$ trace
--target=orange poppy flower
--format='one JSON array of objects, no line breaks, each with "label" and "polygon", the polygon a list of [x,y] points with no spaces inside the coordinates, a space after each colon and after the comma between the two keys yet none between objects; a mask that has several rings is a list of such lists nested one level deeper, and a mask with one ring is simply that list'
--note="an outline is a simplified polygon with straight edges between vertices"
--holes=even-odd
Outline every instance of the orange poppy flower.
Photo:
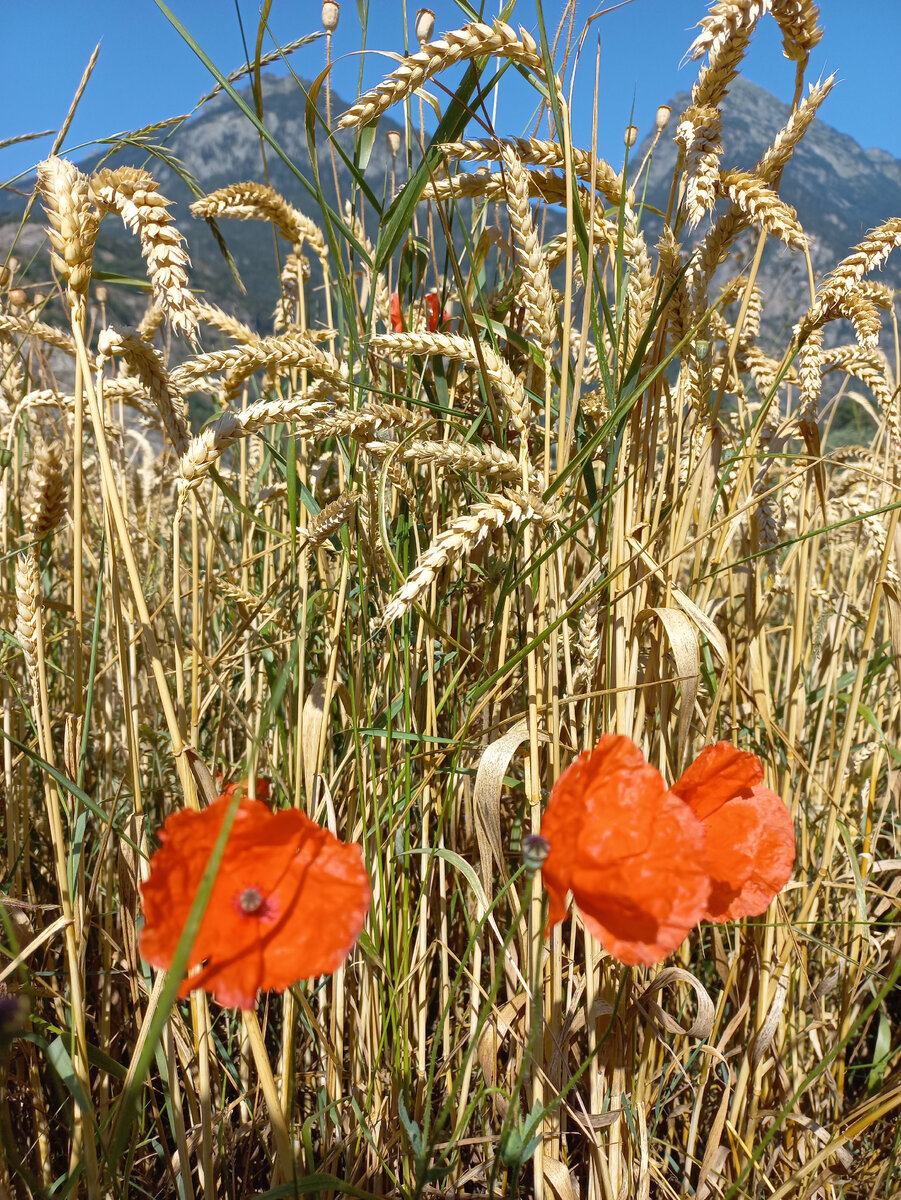
[{"label": "orange poppy flower", "polygon": [[[220,795],[232,799],[240,787],[243,796],[247,796],[248,777],[242,777],[223,786],[223,777],[220,773],[217,777],[217,782],[221,789]],[[270,781],[264,777],[257,776],[255,782],[255,800],[269,800],[271,789]]]},{"label": "orange poppy flower", "polygon": [[[360,846],[343,843],[294,808],[273,813],[262,801],[241,799],[187,966],[202,968],[182,982],[178,994],[184,998],[193,988],[206,988],[222,1005],[252,1009],[259,989],[283,990],[297,980],[332,972],[344,961],[362,928],[372,898]],[[161,848],[153,855],[149,879],[142,886],[145,921],[140,943],[142,956],[155,967],[169,967],[231,800],[225,793],[200,813],[185,809],[168,817],[160,834]]]},{"label": "orange poppy flower", "polygon": [[762,784],[763,769],[759,758],[722,741],[703,750],[670,791],[686,803],[705,827],[707,867],[713,884],[704,919],[719,923],[762,914],[788,881],[795,858],[795,837],[791,815],[779,795]]},{"label": "orange poppy flower", "polygon": [[[441,311],[437,292],[433,290],[425,296],[427,327],[430,332],[435,332],[440,325],[444,325],[451,319],[447,313]],[[389,315],[392,327],[395,332],[401,333],[405,331],[405,327],[399,294],[395,292],[390,295]]]},{"label": "orange poppy flower", "polygon": [[626,736],[604,735],[593,750],[583,753],[557,780],[541,825],[541,834],[551,845],[542,869],[542,881],[550,896],[549,928],[565,917],[567,893],[571,891],[585,925],[609,953],[624,963],[649,965],[660,961],[677,948],[706,911],[711,884],[705,861],[703,827],[687,805],[668,792],[661,774],[646,762],[639,748]]}]

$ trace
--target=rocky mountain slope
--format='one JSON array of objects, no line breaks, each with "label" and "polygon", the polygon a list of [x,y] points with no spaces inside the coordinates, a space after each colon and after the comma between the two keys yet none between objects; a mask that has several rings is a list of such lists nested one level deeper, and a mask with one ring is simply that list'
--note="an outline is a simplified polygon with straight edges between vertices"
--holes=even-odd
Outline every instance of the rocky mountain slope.
[{"label": "rocky mountain slope", "polygon": [[[882,150],[866,149],[818,119],[810,129],[784,173],[780,194],[795,207],[810,240],[815,271],[829,270],[870,227],[901,211],[901,162]],[[221,226],[246,291],[241,291],[205,223],[192,218],[186,207],[193,196],[176,169],[136,145],[121,149],[111,161],[147,165],[159,181],[161,191],[175,202],[174,214],[190,245],[193,285],[205,289],[210,298],[261,329],[267,329],[277,293],[276,249],[271,231],[265,224],[222,221]],[[195,117],[165,139],[163,153],[178,161],[203,193],[237,180],[266,179],[302,210],[320,222],[320,209],[292,171],[267,145],[263,171],[260,135],[227,95],[220,94]],[[751,166],[785,121],[789,108],[754,84],[740,78],[733,83],[724,106],[725,165]],[[807,276],[803,257],[771,244],[765,256],[760,277],[768,323],[765,338],[783,343],[807,296]],[[265,124],[300,172],[312,181],[305,122],[306,97],[293,78],[263,77]],[[97,254],[102,268],[144,278],[137,243],[118,222],[105,220]],[[656,150],[650,166],[647,199],[654,206],[665,206],[677,150],[672,140],[675,118],[688,103],[688,94],[679,94],[671,101],[674,118]],[[365,176],[380,203],[389,198],[392,163],[385,134],[400,127],[385,117],[378,127]],[[0,191],[0,252],[8,245],[25,202],[20,195]],[[133,291],[111,288],[112,318],[131,319],[143,308],[144,296]],[[335,188],[327,143],[321,125],[317,132],[319,171],[327,201],[335,205]],[[42,239],[40,206],[16,252],[25,261],[36,251]],[[889,260],[884,275],[886,282],[901,285],[901,257]],[[353,133],[339,132],[338,144],[349,156],[353,151]],[[349,194],[349,175],[339,158],[339,185],[343,195]],[[402,153],[397,159],[398,185],[406,178]],[[38,254],[33,272],[46,272],[46,256]],[[93,169],[101,157],[97,153],[82,162],[85,169]],[[344,111],[344,100],[333,97],[333,113]],[[633,153],[633,162],[641,161],[643,145]],[[753,235],[745,235],[749,254],[753,250]],[[547,234],[557,231],[552,213]],[[249,88],[241,93],[252,104]],[[828,120],[828,98],[822,110]]]}]

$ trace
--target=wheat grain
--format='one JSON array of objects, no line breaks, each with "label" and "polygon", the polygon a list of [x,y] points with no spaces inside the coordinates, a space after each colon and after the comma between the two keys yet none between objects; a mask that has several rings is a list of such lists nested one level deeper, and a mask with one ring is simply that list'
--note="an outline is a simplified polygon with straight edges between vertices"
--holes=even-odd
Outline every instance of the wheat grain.
[{"label": "wheat grain", "polygon": [[404,615],[430,587],[441,570],[449,563],[465,556],[491,533],[508,524],[515,524],[530,518],[541,524],[548,524],[557,520],[558,514],[546,507],[538,497],[516,492],[504,494],[488,494],[485,502],[473,505],[469,512],[452,520],[419,559],[413,570],[384,611],[380,624],[385,626]]},{"label": "wheat grain", "polygon": [[102,365],[102,360],[115,357],[123,357],[140,380],[151,402],[157,410],[170,441],[177,454],[183,455],[190,441],[190,432],[180,390],[168,376],[159,352],[150,344],[141,338],[136,331],[104,329],[98,339],[98,366]]},{"label": "wheat grain", "polygon": [[67,288],[68,299],[73,308],[83,306],[91,276],[94,246],[99,228],[100,218],[92,202],[89,180],[71,163],[54,156],[40,163],[37,170],[37,184],[50,225],[48,234],[53,250],[50,259]]},{"label": "wheat grain", "polygon": [[192,203],[190,207],[193,215],[207,219],[221,217],[240,220],[268,220],[292,245],[294,252],[299,254],[304,244],[308,244],[322,263],[328,259],[328,248],[321,230],[312,220],[289,203],[271,187],[251,181],[228,185],[214,191]]},{"label": "wheat grain", "polygon": [[507,411],[511,426],[519,433],[525,429],[528,416],[528,405],[523,385],[510,368],[490,346],[481,343],[477,346],[473,341],[457,335],[404,333],[379,335],[370,340],[369,346],[371,351],[407,354],[439,355],[465,362],[475,367],[483,366],[489,380],[495,387]]},{"label": "wheat grain", "polygon": [[442,39],[425,44],[418,53],[404,58],[398,68],[374,89],[360,97],[356,103],[342,115],[338,123],[339,129],[369,124],[379,118],[387,109],[413,92],[434,75],[459,62],[482,56],[495,56],[516,62],[530,69],[546,82],[540,50],[532,37],[521,28],[518,35],[507,23],[497,20],[490,27],[479,22],[472,22],[461,29],[444,34]]},{"label": "wheat grain", "polygon": [[180,503],[184,502],[185,493],[196,488],[226,450],[240,440],[272,424],[299,422],[305,425],[312,425],[329,411],[330,405],[326,401],[312,400],[304,393],[297,393],[289,398],[264,401],[254,404],[239,412],[230,411],[222,414],[215,423],[193,439],[181,457],[179,483]]},{"label": "wheat grain", "polygon": [[170,203],[159,193],[157,183],[147,171],[129,167],[99,170],[91,179],[91,193],[98,206],[106,211],[118,213],[126,227],[138,235],[156,303],[162,308],[173,329],[187,337],[192,337],[196,327],[192,298],[188,285],[189,259],[182,245],[184,240],[167,209]]},{"label": "wheat grain", "polygon": [[35,445],[32,464],[28,474],[28,484],[22,504],[22,517],[26,539],[30,541],[40,542],[52,532],[62,519],[66,508],[67,494],[65,459],[62,443],[58,440],[48,441],[41,439]]},{"label": "wheat grain", "polygon": [[522,273],[521,293],[525,308],[523,332],[526,337],[534,338],[547,361],[556,333],[556,309],[547,264],[542,255],[530,207],[528,176],[516,152],[511,147],[503,147],[502,154],[507,186],[507,212],[514,241],[518,251],[517,259]]}]

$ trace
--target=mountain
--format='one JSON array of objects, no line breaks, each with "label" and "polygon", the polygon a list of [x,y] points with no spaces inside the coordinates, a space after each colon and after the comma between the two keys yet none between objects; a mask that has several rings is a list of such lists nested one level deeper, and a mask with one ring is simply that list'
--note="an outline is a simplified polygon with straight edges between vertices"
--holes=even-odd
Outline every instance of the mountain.
[{"label": "mountain", "polygon": [[[819,274],[831,268],[872,226],[901,211],[901,162],[884,151],[865,148],[817,119],[796,150],[783,175],[780,195],[794,206],[810,238],[814,270]],[[186,208],[193,196],[177,171],[162,159],[134,146],[122,148],[110,161],[147,166],[159,181],[161,192],[174,202],[173,211],[180,230],[186,234],[193,265],[190,279],[212,299],[260,330],[269,330],[277,292],[276,250],[271,229],[263,222],[220,221],[220,226],[247,292],[241,293],[206,223],[194,219]],[[162,153],[180,162],[202,192],[247,179],[264,180],[259,133],[226,94],[221,93],[166,139],[161,131]],[[789,107],[740,76],[731,86],[724,104],[724,166],[751,167],[789,116]],[[807,275],[804,257],[772,242],[767,248],[759,278],[768,319],[763,338],[783,346],[791,325],[807,304]],[[313,178],[307,149],[305,85],[289,77],[262,76],[265,123],[287,155],[309,179]],[[96,257],[101,268],[145,278],[137,241],[115,219],[104,220]],[[677,151],[672,139],[676,118],[690,102],[687,92],[672,98],[673,119],[654,153],[649,170],[647,201],[657,207],[665,207]],[[272,186],[321,225],[321,211],[293,172],[268,145],[264,154]],[[391,163],[386,134],[401,128],[387,116],[379,123],[366,173],[367,183],[380,203],[389,198]],[[8,247],[24,205],[23,196],[0,191],[0,254]],[[110,320],[133,322],[142,310],[146,297],[130,289],[111,289]],[[320,124],[317,128],[318,165],[326,200],[335,206],[335,188],[327,139]],[[43,238],[39,206],[15,253],[25,263],[39,248]],[[890,258],[881,278],[901,287],[901,256]],[[47,282],[47,255],[37,252],[30,278]],[[354,131],[339,131],[336,143],[349,156],[353,154]],[[338,158],[341,194],[349,195],[349,173]],[[546,232],[549,237],[561,228],[559,214],[550,213]],[[755,233],[742,235],[746,254],[754,253]],[[95,153],[79,165],[92,171],[102,157]],[[398,187],[406,177],[402,153],[397,157]],[[343,99],[333,96],[333,115],[348,107]],[[633,162],[640,162],[649,140],[635,151]],[[365,217],[372,236],[377,218],[370,212]],[[249,105],[253,104],[249,87],[241,93]],[[282,261],[288,249],[283,241],[278,248]],[[649,218],[649,240],[654,239],[653,218]]]},{"label": "mountain", "polygon": [[[158,182],[160,192],[173,202],[171,210],[180,231],[186,236],[192,262],[191,284],[253,326],[271,331],[271,316],[278,294],[278,266],[289,250],[281,238],[277,256],[271,228],[264,222],[221,221],[219,225],[246,291],[241,292],[206,222],[194,218],[187,207],[195,197],[182,175],[193,177],[201,195],[228,184],[251,180],[268,183],[321,226],[322,214],[317,202],[282,158],[267,143],[264,147],[266,171],[262,168],[261,135],[226,93],[220,93],[190,120],[166,137],[164,129],[156,135],[157,154],[135,145],[124,147],[110,157],[95,152],[77,164],[88,173],[100,164],[145,166]],[[305,84],[291,77],[262,76],[264,122],[274,139],[312,185],[313,179],[307,142]],[[145,278],[137,241],[114,217],[103,220],[95,257],[100,269]],[[391,162],[386,133],[401,130],[393,120],[382,118],[366,170],[367,182],[380,204],[389,198]],[[11,241],[34,179],[22,181],[19,192],[0,191],[0,260]],[[326,202],[335,208],[335,187],[329,144],[320,122],[316,129],[318,167]],[[143,309],[146,297],[122,294],[123,289],[110,289],[111,318],[135,320]],[[15,253],[26,263],[43,241],[41,209],[37,205],[29,228],[17,244]],[[353,158],[354,130],[337,132],[336,143],[349,158]],[[28,278],[47,282],[47,255],[40,254]],[[350,174],[338,156],[338,178],[343,197],[350,194]],[[407,177],[402,153],[396,161],[398,187]],[[349,105],[335,95],[332,108],[336,118]],[[250,87],[240,91],[250,108],[254,106]],[[367,226],[374,238],[376,227],[369,214]],[[320,93],[319,108],[324,115],[324,93]]]},{"label": "mountain", "polygon": [[[849,252],[873,226],[901,213],[901,161],[880,149],[864,149],[856,141],[817,118],[797,147],[783,174],[779,190],[780,197],[794,207],[809,239],[815,276],[819,278]],[[723,105],[723,167],[750,169],[786,122],[791,108],[758,86],[739,76],[732,84]],[[784,347],[792,325],[810,301],[805,258],[770,240],[758,276],[768,325],[763,336]],[[648,181],[648,201],[658,207],[666,205],[678,150],[672,139],[677,117],[691,103],[689,93],[679,93],[670,101],[673,117],[652,158]],[[883,273],[872,277],[901,288],[901,257],[890,257]],[[746,232],[740,244],[750,256],[756,247],[757,232]],[[634,152],[639,163],[650,143],[650,138]],[[708,224],[702,221],[696,236],[702,235]],[[828,112],[828,96],[819,112]]]}]

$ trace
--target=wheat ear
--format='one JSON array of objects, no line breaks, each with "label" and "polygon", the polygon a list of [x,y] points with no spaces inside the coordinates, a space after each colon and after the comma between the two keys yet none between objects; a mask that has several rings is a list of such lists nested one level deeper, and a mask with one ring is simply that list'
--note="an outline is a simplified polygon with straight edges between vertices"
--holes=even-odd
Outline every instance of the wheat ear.
[{"label": "wheat ear", "polygon": [[547,508],[538,497],[517,492],[503,494],[488,494],[485,502],[474,505],[469,512],[452,520],[420,558],[413,570],[386,608],[381,621],[381,625],[387,625],[405,614],[430,587],[440,570],[450,562],[469,554],[472,549],[492,533],[507,524],[514,524],[530,518],[541,524],[549,524],[557,519],[557,513]]},{"label": "wheat ear", "polygon": [[290,243],[298,254],[305,242],[323,263],[328,257],[328,249],[323,233],[312,220],[293,206],[269,186],[250,181],[229,185],[212,192],[192,203],[190,207],[193,215],[207,219],[220,217],[241,220],[269,220]]},{"label": "wheat ear", "polygon": [[232,386],[263,368],[274,375],[294,368],[301,368],[330,383],[335,388],[345,392],[347,385],[345,370],[335,356],[313,345],[310,339],[296,332],[255,340],[248,344],[199,355],[185,362],[171,374],[173,388],[183,393],[204,376],[226,372]]},{"label": "wheat ear", "polygon": [[423,85],[426,80],[456,63],[484,56],[494,56],[526,66],[547,82],[540,50],[533,38],[521,28],[518,35],[507,23],[497,20],[490,26],[475,21],[456,31],[445,33],[442,39],[426,43],[418,53],[404,58],[398,68],[375,88],[362,96],[338,121],[339,129],[372,123],[394,104],[399,102]]},{"label": "wheat ear", "polygon": [[181,458],[179,484],[181,504],[188,491],[196,488],[226,450],[240,440],[267,426],[280,423],[301,422],[306,425],[312,424],[330,411],[331,406],[327,401],[313,400],[303,392],[290,397],[260,402],[238,412],[230,411],[222,414],[215,423],[192,440]]},{"label": "wheat ear", "polygon": [[91,179],[91,191],[96,203],[106,211],[118,213],[127,228],[138,235],[155,299],[165,313],[173,329],[189,338],[193,336],[196,325],[192,298],[188,286],[189,259],[182,245],[184,240],[167,209],[170,203],[159,193],[157,183],[148,172],[130,166],[98,171]]},{"label": "wheat ear", "polygon": [[98,350],[102,360],[122,356],[138,377],[159,414],[167,434],[177,454],[182,455],[190,442],[190,432],[182,400],[177,388],[173,387],[165,369],[161,355],[149,342],[143,340],[136,331],[104,329],[98,339]]},{"label": "wheat ear", "polygon": [[54,156],[40,163],[37,170],[37,185],[42,197],[49,224],[48,234],[53,250],[51,257],[53,264],[67,288],[68,299],[73,308],[83,306],[91,275],[94,246],[99,228],[100,219],[92,201],[89,180],[71,163]]},{"label": "wheat ear", "polygon": [[469,339],[460,336],[433,333],[423,334],[403,333],[379,335],[370,340],[369,346],[372,351],[404,354],[439,355],[465,362],[475,367],[484,366],[486,374],[500,396],[508,415],[510,425],[519,433],[525,429],[528,416],[528,406],[523,385],[505,361],[483,342],[477,345]]},{"label": "wheat ear", "polygon": [[523,333],[536,341],[547,360],[556,335],[556,306],[547,265],[542,253],[530,206],[528,175],[515,150],[505,146],[501,152],[506,175],[507,211],[522,276],[521,293],[525,307]]}]

